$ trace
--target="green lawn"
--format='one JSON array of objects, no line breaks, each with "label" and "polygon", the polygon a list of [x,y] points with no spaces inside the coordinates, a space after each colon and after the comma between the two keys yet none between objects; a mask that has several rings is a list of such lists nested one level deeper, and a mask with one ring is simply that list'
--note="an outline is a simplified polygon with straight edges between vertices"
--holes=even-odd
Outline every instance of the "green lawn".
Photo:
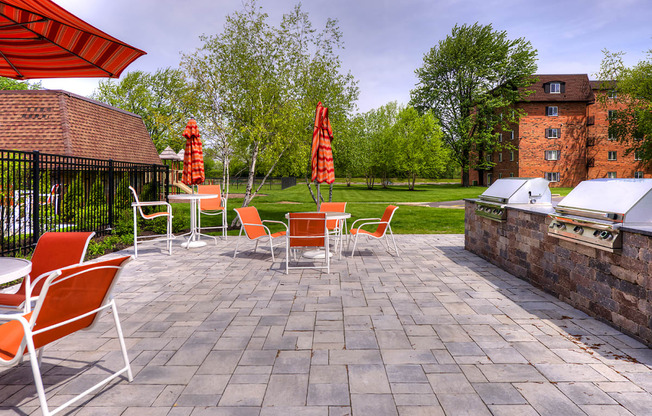
[{"label": "green lawn", "polygon": [[[353,215],[348,224],[359,218],[381,217],[386,206],[393,203],[400,207],[392,221],[392,228],[395,233],[402,234],[464,233],[464,209],[437,208],[409,205],[404,203],[451,201],[477,197],[487,188],[481,187],[464,188],[456,184],[432,185],[417,185],[415,191],[409,191],[407,186],[395,185],[385,189],[377,185],[372,191],[360,183],[350,186],[335,184],[333,194],[333,201],[347,201],[347,211]],[[314,211],[317,207],[312,201],[310,194],[305,183],[301,183],[285,190],[263,190],[261,195],[257,195],[251,205],[255,206],[263,219],[285,221],[284,214],[291,212]],[[233,209],[242,206],[242,198],[231,198],[228,202],[228,214],[229,224],[235,216]],[[188,216],[188,204],[172,204],[176,216]],[[217,219],[202,216],[203,225],[216,224]],[[328,184],[321,187],[324,198],[328,199]],[[281,225],[271,225],[270,230],[275,231],[283,229]],[[231,230],[228,235],[237,235],[239,230]]]}]

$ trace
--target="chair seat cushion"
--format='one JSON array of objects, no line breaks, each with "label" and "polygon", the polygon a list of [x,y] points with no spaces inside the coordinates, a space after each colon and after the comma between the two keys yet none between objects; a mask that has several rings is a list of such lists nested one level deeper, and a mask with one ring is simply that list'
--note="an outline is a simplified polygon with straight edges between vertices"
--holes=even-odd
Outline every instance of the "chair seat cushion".
[{"label": "chair seat cushion", "polygon": [[148,214],[143,214],[144,218],[149,219],[151,219],[164,216],[168,216],[169,214],[166,212],[154,212],[156,213]]},{"label": "chair seat cushion", "polygon": [[[17,320],[12,320],[0,325],[0,359],[8,361],[14,358],[17,353],[24,336],[24,331],[22,326]],[[29,321],[32,313],[29,313],[23,316]]]},{"label": "chair seat cushion", "polygon": [[361,234],[369,235],[378,238],[380,238],[380,234],[377,232],[373,232],[373,233],[363,229],[352,229],[351,232],[352,235]]},{"label": "chair seat cushion", "polygon": [[273,238],[284,236],[286,235],[286,231],[278,231],[280,232],[272,233],[271,236]]},{"label": "chair seat cushion", "polygon": [[21,293],[4,293],[0,294],[0,306],[4,306],[17,307],[23,303],[25,299],[25,292]]}]

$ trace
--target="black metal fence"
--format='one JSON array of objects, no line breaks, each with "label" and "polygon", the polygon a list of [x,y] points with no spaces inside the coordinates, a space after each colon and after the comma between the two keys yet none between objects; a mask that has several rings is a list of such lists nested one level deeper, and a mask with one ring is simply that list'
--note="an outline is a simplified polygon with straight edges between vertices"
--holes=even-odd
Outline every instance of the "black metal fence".
[{"label": "black metal fence", "polygon": [[36,152],[0,150],[0,237],[1,241],[0,255],[13,255],[28,251],[34,246],[42,233],[46,231],[94,231],[100,235],[107,233],[113,228],[120,212],[130,209],[132,199],[128,186],[135,186],[143,200],[166,199],[169,181],[169,167],[162,165],[154,165],[47,154]]}]

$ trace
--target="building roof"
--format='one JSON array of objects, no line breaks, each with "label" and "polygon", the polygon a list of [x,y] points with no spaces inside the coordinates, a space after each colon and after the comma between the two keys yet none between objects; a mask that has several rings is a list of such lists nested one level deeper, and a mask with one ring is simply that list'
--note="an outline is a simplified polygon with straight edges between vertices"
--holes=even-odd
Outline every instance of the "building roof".
[{"label": "building roof", "polygon": [[593,90],[603,90],[612,89],[616,87],[616,81],[610,80],[609,81],[603,80],[590,80],[590,85]]},{"label": "building roof", "polygon": [[[535,102],[593,102],[595,97],[587,74],[538,74],[534,76],[539,80],[526,89],[535,92],[526,97],[524,101]],[[560,93],[551,93],[545,92],[545,84],[556,81],[560,82],[564,84],[564,90]]]},{"label": "building roof", "polygon": [[108,105],[103,103],[61,90],[20,90],[16,91],[0,91],[0,149],[30,151],[71,156],[151,164],[162,164],[149,134],[140,116]]}]

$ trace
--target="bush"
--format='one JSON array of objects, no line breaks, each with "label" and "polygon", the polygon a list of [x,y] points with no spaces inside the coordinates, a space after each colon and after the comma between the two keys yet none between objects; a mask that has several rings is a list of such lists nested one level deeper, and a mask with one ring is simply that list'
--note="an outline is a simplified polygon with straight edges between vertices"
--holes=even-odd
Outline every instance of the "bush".
[{"label": "bush", "polygon": [[64,221],[73,221],[77,215],[77,210],[81,207],[85,197],[84,182],[83,184],[82,173],[81,171],[69,186],[63,198],[63,202],[61,208],[61,216]]}]

